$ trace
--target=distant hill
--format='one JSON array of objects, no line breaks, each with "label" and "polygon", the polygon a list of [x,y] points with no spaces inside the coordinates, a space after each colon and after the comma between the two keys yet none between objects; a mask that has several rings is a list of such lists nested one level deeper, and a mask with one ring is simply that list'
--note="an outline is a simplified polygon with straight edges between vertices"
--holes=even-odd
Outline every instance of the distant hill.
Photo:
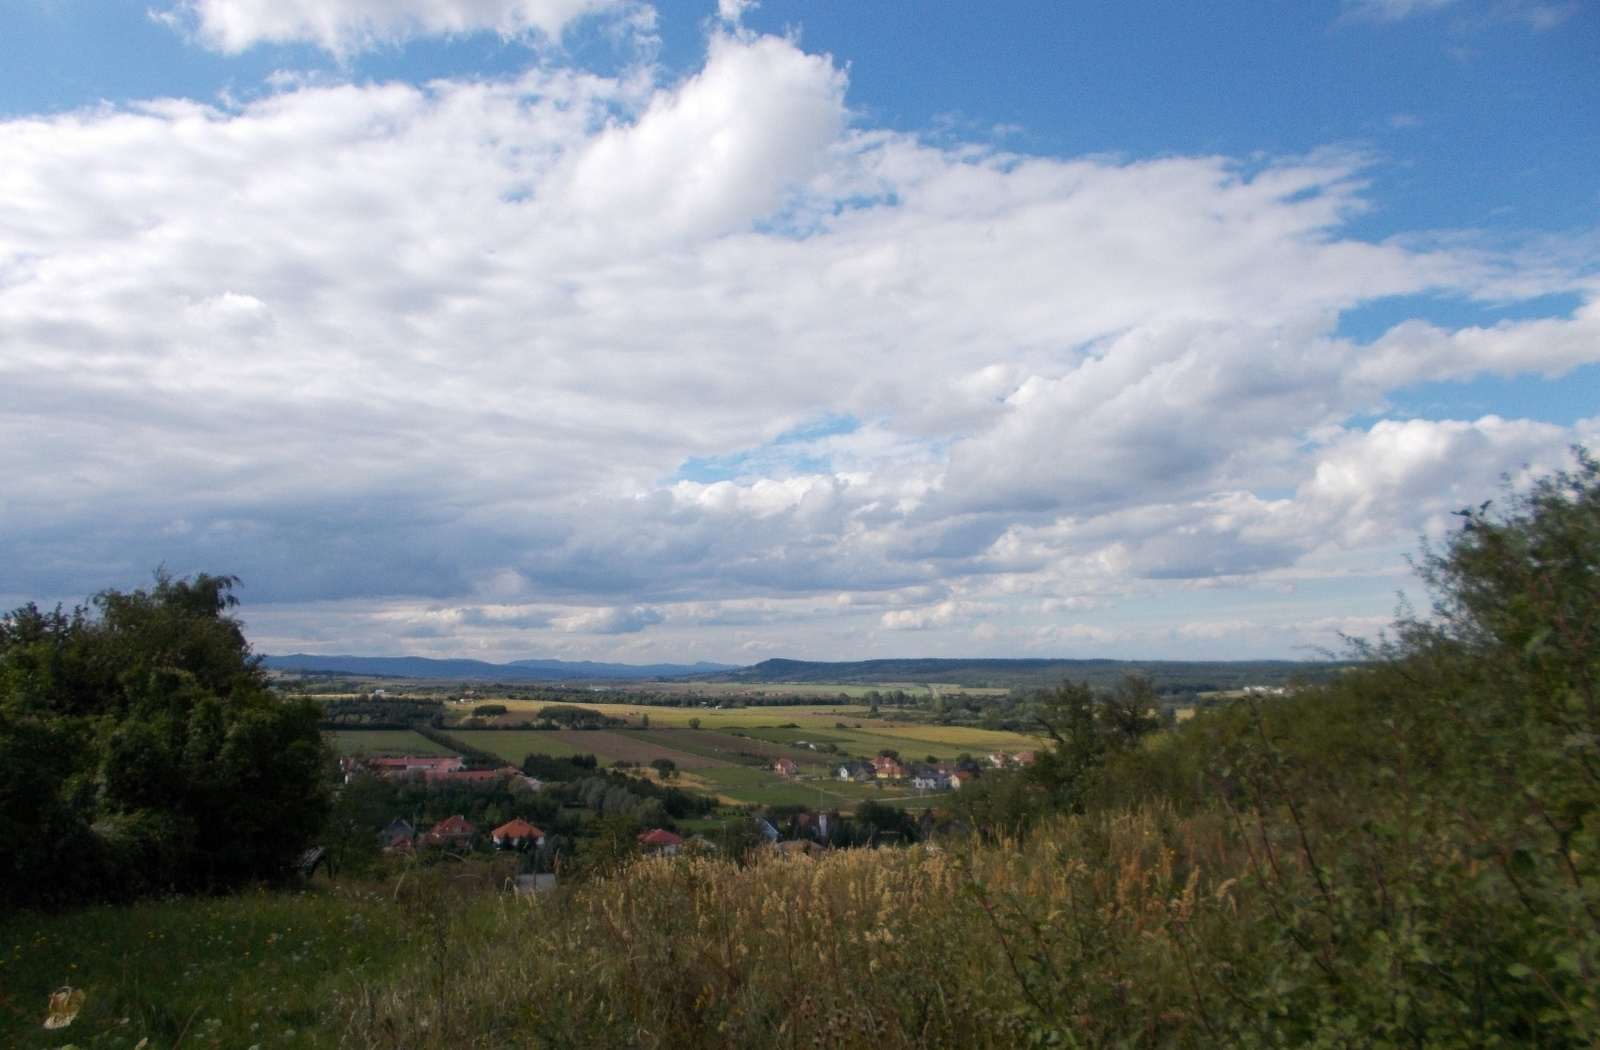
[{"label": "distant hill", "polygon": [[392,657],[292,654],[263,657],[263,665],[270,670],[306,673],[323,673],[456,681],[542,681],[551,682],[586,679],[622,680],[684,677],[738,669],[734,665],[699,662],[690,665],[670,664],[641,665],[600,663],[589,661],[523,660],[502,664],[466,659],[435,659],[410,656]]},{"label": "distant hill", "polygon": [[771,659],[752,666],[693,676],[707,682],[884,684],[897,683],[947,683],[976,688],[1027,688],[1055,685],[1064,680],[1085,681],[1098,686],[1111,686],[1130,673],[1148,675],[1162,692],[1227,690],[1252,685],[1278,686],[1298,679],[1323,680],[1349,665],[1323,661],[1134,661],[1103,659],[886,659],[852,662],[817,662]]},{"label": "distant hill", "polygon": [[850,684],[945,683],[977,688],[1032,688],[1054,686],[1066,679],[1110,687],[1129,674],[1147,674],[1162,692],[1228,690],[1252,685],[1277,686],[1299,678],[1313,681],[1327,678],[1347,665],[1329,662],[1265,661],[1134,661],[1103,659],[886,659],[851,662],[821,662],[773,659],[748,667],[713,663],[632,665],[586,661],[523,660],[502,664],[466,659],[296,654],[264,657],[264,667],[278,671],[455,681],[538,682],[671,679],[731,683],[827,683]]}]

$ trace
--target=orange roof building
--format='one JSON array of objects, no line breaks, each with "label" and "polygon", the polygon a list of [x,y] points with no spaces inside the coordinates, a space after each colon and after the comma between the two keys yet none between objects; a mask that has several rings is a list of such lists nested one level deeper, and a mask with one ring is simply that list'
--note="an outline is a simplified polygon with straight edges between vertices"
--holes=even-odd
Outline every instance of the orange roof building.
[{"label": "orange roof building", "polygon": [[516,818],[491,831],[492,841],[497,848],[520,849],[538,845],[546,837],[543,831],[523,820]]},{"label": "orange roof building", "polygon": [[479,830],[459,814],[447,818],[434,825],[427,834],[428,844],[464,847],[470,847]]}]

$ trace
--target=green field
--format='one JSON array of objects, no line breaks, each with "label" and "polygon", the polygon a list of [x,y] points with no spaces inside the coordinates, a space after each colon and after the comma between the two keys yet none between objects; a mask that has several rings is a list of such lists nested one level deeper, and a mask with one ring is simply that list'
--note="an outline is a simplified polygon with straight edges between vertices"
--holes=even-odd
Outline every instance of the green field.
[{"label": "green field", "polygon": [[[809,705],[741,709],[645,708],[611,704],[585,704],[602,713],[635,721],[635,714],[649,714],[652,728],[609,731],[449,730],[446,735],[463,746],[487,752],[510,765],[519,765],[530,752],[558,758],[594,753],[605,766],[621,760],[644,765],[657,758],[672,758],[684,775],[683,785],[742,803],[850,808],[865,799],[916,805],[916,794],[906,785],[878,787],[837,781],[833,771],[849,758],[871,756],[892,748],[906,761],[949,760],[964,752],[980,757],[998,749],[1012,753],[1041,747],[1039,740],[1018,734],[871,719],[862,708],[818,709]],[[329,731],[342,755],[446,755],[450,751],[410,731]],[[780,756],[797,762],[802,778],[790,781],[766,768]],[[839,748],[839,753],[789,746],[798,741]],[[687,729],[690,718],[700,718],[703,730]]]},{"label": "green field", "polygon": [[557,758],[564,758],[582,754],[599,754],[591,739],[588,747],[583,746],[584,741],[573,738],[598,738],[601,734],[597,732],[578,733],[554,731],[518,730],[450,730],[447,735],[467,746],[490,753],[513,765],[520,765],[528,754],[542,754]]},{"label": "green field", "polygon": [[453,751],[409,730],[329,730],[324,733],[342,756],[388,757],[393,756],[444,756],[454,754]]},{"label": "green field", "polygon": [[738,736],[712,730],[653,729],[632,731],[629,735],[652,740],[659,744],[693,754],[740,764],[765,765],[779,757],[796,757],[792,749],[751,737]]},{"label": "green field", "polygon": [[766,771],[747,767],[732,767],[697,771],[693,777],[704,784],[704,790],[738,802],[764,805],[796,805],[848,810],[867,798],[890,803],[911,798],[915,793],[905,787],[880,789],[826,778],[788,780]]}]

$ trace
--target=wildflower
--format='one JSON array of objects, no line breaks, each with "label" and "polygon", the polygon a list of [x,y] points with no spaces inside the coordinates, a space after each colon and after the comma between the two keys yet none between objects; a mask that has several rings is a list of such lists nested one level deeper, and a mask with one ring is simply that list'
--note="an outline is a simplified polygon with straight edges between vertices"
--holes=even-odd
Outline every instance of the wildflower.
[{"label": "wildflower", "polygon": [[86,994],[80,989],[74,989],[69,986],[64,986],[51,995],[48,1002],[48,1013],[43,1025],[46,1030],[53,1030],[67,1027],[74,1021],[81,1009]]}]

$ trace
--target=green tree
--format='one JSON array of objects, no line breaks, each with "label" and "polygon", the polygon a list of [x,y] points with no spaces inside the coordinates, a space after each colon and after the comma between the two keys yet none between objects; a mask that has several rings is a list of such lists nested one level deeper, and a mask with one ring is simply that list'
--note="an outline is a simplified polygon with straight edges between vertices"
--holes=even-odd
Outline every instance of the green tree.
[{"label": "green tree", "polygon": [[25,606],[0,620],[0,811],[0,903],[46,904],[163,890],[223,887],[285,874],[321,830],[328,804],[318,709],[310,699],[282,699],[271,690],[231,610],[237,579],[203,574],[182,580],[160,572],[150,590],[105,591],[69,615]]}]

